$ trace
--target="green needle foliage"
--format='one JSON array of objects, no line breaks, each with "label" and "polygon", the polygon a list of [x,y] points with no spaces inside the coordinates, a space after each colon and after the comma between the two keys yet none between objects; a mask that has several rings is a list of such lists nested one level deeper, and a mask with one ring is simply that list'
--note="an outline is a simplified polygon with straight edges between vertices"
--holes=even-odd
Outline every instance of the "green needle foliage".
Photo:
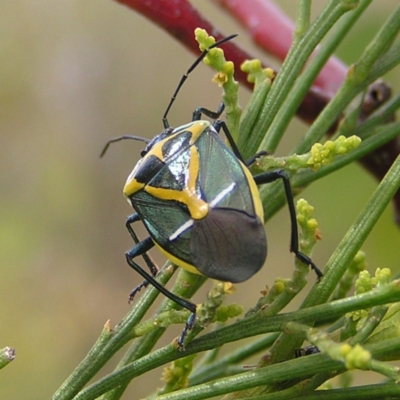
[{"label": "green needle foliage", "polygon": [[[145,314],[158,296],[157,290],[150,285],[136,301],[127,316],[112,330],[108,322],[87,356],[54,395],[52,400],[120,399],[126,388],[134,379],[160,366],[165,367],[162,377],[165,386],[157,392],[158,381],[149,391],[151,398],[170,400],[204,399],[225,395],[224,399],[317,399],[320,395],[317,388],[324,389],[324,398],[337,399],[400,398],[399,370],[387,361],[400,360],[400,280],[391,278],[391,271],[385,268],[366,272],[366,257],[361,247],[400,185],[400,158],[399,156],[332,254],[323,270],[324,277],[313,286],[297,310],[290,312],[282,311],[304,288],[309,278],[315,279],[307,267],[296,260],[292,276],[285,279],[277,278],[252,309],[243,313],[240,305],[226,303],[225,298],[234,290],[231,284],[216,283],[203,304],[199,305],[196,323],[187,338],[185,350],[179,352],[175,342],[157,348],[158,341],[171,324],[184,324],[188,317],[188,311],[179,309],[167,298],[151,318]],[[327,59],[370,3],[366,0],[330,0],[315,22],[309,21],[310,1],[298,1],[298,18],[293,44],[277,76],[270,70],[264,70],[258,60],[247,61],[242,67],[254,84],[254,92],[243,112],[238,104],[238,86],[234,79],[233,63],[225,60],[222,50],[214,48],[203,61],[216,70],[214,81],[222,87],[228,126],[245,158],[261,150],[275,151],[300,102]],[[355,125],[354,108],[347,107],[363,95],[368,85],[400,63],[399,42],[394,41],[400,30],[400,7],[397,7],[361,56],[350,69],[346,78],[334,97],[287,157],[276,158],[269,155],[259,159],[255,167],[258,172],[282,167],[291,175],[292,186],[296,191],[377,149],[400,134],[400,123],[386,121],[400,106],[400,96],[396,95],[368,118]],[[313,216],[313,207],[301,198],[297,204],[297,219],[301,231],[300,250],[310,256],[319,238],[318,223]],[[284,204],[284,194],[280,184],[270,184],[261,189],[266,221]],[[190,299],[206,279],[180,270],[172,291],[182,297]],[[382,383],[351,388],[347,373],[354,370],[373,371],[382,375]],[[97,377],[98,373],[122,347],[125,352],[113,372]],[[214,39],[200,28],[195,34],[202,51],[214,43]],[[324,134],[341,114],[344,122],[332,140],[323,140]],[[163,286],[171,278],[176,268],[167,263],[156,278]],[[319,353],[295,359],[295,351],[306,344],[319,347]],[[219,349],[228,343],[239,341],[246,338],[246,342],[220,356]],[[331,379],[342,374],[346,387],[333,388]],[[259,356],[257,365],[247,369],[242,368],[249,358]],[[305,67],[310,55],[325,37],[317,56]],[[211,324],[213,330],[201,336],[202,330]]]}]

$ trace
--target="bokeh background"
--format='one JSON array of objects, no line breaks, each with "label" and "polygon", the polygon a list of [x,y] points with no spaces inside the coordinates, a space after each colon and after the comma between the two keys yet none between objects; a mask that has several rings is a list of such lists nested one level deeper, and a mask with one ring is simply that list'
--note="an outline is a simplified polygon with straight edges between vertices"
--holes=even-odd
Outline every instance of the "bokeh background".
[{"label": "bokeh background", "polygon": [[[127,133],[150,137],[162,130],[161,116],[180,77],[193,60],[193,56],[164,32],[142,17],[111,0],[61,1],[39,0],[17,0],[2,3],[0,17],[0,221],[0,321],[0,348],[8,345],[16,348],[17,359],[0,372],[0,399],[45,399],[51,396],[91,347],[108,318],[113,326],[128,312],[127,293],[142,280],[125,265],[124,252],[132,243],[123,223],[131,210],[122,196],[123,184],[138,158],[141,144],[131,142],[113,146],[103,160],[98,157],[107,139]],[[323,239],[315,249],[314,260],[321,268],[378,184],[357,165],[352,165],[313,185],[302,194],[315,208]],[[269,253],[267,265],[255,279],[238,286],[233,299],[249,307],[256,301],[264,285],[271,284],[275,276],[289,277],[293,259],[288,250],[289,226],[287,210],[283,210],[268,223]],[[194,108],[200,105],[213,108],[220,103],[220,91],[210,83],[212,73],[201,65],[189,80],[170,114],[170,122],[177,126],[188,121]],[[400,234],[393,222],[389,207],[365,244],[369,268],[389,267],[396,271],[400,269]],[[349,64],[354,62],[398,2],[387,0],[373,3],[336,54]],[[239,32],[237,42],[265,60],[266,56],[253,46],[245,32],[211,1],[192,1],[212,21],[226,33]],[[307,126],[295,120],[279,153],[284,154],[305,131]],[[149,393],[146,377],[130,388],[125,398],[137,399]],[[396,93],[400,90],[400,73],[399,68],[385,77]],[[291,16],[295,13],[292,0],[277,1]],[[150,376],[152,388],[160,385],[158,372]],[[315,16],[326,2],[318,2],[313,11]],[[249,93],[242,89],[241,102],[245,104]],[[200,293],[195,300],[202,302]]]}]

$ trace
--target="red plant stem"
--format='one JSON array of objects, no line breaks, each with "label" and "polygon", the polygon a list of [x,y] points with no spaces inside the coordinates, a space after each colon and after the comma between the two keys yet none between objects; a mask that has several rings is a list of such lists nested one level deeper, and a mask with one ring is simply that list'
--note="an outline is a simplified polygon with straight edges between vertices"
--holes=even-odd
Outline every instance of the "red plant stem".
[{"label": "red plant stem", "polygon": [[[219,4],[230,12],[246,29],[256,44],[281,61],[285,59],[291,45],[294,32],[294,23],[281,10],[276,4],[268,0],[253,0],[249,1],[235,0],[216,0]],[[347,66],[335,57],[331,57],[327,62],[314,82],[314,86],[318,88],[327,95],[332,96],[337,90],[342,83],[347,73]]]},{"label": "red plant stem", "polygon": [[[163,28],[171,35],[177,39],[183,44],[192,52],[197,55],[199,54],[199,46],[194,37],[194,30],[199,27],[204,29],[217,40],[223,39],[226,35],[223,34],[206,19],[186,0],[172,0],[168,1],[158,0],[115,0],[137,11]],[[233,62],[236,67],[240,65],[244,60],[253,58],[252,56],[241,49],[233,42],[226,42],[222,47],[229,60]],[[247,80],[246,75],[238,68],[235,68],[235,78],[241,82],[251,87]]]}]

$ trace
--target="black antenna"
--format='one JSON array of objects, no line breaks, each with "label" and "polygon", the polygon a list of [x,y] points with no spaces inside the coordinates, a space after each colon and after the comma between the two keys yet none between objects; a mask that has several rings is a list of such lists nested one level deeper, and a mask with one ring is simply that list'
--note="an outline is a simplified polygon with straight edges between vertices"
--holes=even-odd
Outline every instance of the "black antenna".
[{"label": "black antenna", "polygon": [[119,141],[128,139],[133,140],[144,142],[147,144],[151,141],[150,140],[145,138],[129,135],[125,135],[121,136],[111,139],[107,142],[100,155],[100,158],[102,158],[108,149],[111,144]]},{"label": "black antenna", "polygon": [[169,128],[169,123],[167,119],[167,116],[169,112],[171,107],[175,100],[178,93],[191,72],[192,72],[212,48],[214,48],[232,39],[237,36],[237,34],[233,34],[220,40],[216,42],[212,45],[204,50],[200,55],[194,62],[182,77],[174,93],[171,98],[167,108],[164,114],[162,119],[163,123],[165,129]]}]

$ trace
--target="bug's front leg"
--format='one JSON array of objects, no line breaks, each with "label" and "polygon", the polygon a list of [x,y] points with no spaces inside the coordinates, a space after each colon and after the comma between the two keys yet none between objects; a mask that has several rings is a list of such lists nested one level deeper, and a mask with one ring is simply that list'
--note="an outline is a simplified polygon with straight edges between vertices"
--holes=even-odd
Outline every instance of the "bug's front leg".
[{"label": "bug's front leg", "polygon": [[[141,243],[132,227],[133,222],[141,221],[137,213],[135,213],[127,217],[126,223],[126,227],[132,238],[137,245]],[[150,247],[141,255],[150,271],[152,276],[155,277],[158,272],[158,268],[147,253],[150,248],[154,246],[153,241],[149,238],[151,243],[149,243]],[[147,287],[149,282],[145,279],[143,282],[132,290],[129,295],[129,304],[133,301],[135,295],[143,288]]]},{"label": "bug's front leg", "polygon": [[[140,218],[137,213],[135,213],[127,217],[126,223],[126,227],[130,235],[137,245],[140,241],[137,236],[132,227],[132,224],[135,222],[140,221]],[[147,253],[143,253],[142,256],[152,275],[152,276],[156,276],[159,270],[155,263]]]},{"label": "bug's front leg", "polygon": [[[133,303],[132,302],[135,296],[141,289],[147,287],[148,284],[153,282],[147,278],[150,277],[154,280],[154,277],[150,275],[145,271],[137,264],[132,259],[138,256],[144,256],[146,252],[154,246],[154,242],[153,242],[150,237],[138,243],[128,251],[125,253],[127,260],[128,264],[143,277],[146,279],[143,282],[134,288],[129,294],[129,303]],[[158,271],[157,267],[154,264],[154,268]]]}]

